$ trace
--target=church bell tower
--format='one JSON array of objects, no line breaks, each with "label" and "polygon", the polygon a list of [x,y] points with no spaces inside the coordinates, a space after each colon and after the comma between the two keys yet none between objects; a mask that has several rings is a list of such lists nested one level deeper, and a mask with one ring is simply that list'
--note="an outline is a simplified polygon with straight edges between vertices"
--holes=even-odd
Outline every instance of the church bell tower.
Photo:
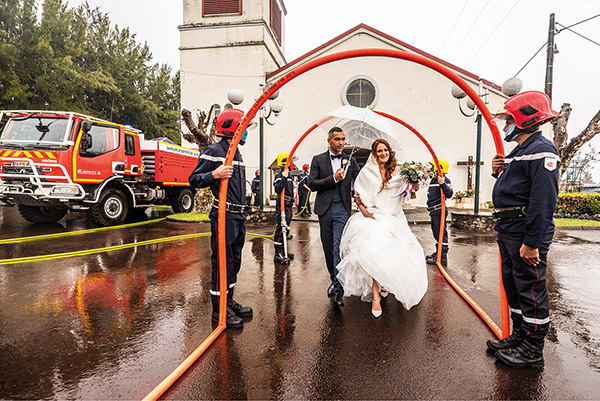
[{"label": "church bell tower", "polygon": [[221,110],[228,107],[227,92],[234,88],[242,90],[246,100],[238,107],[247,110],[260,92],[260,84],[265,82],[265,74],[286,64],[284,55],[285,45],[285,20],[286,10],[283,0],[183,0],[183,25],[179,26],[180,36],[181,94],[181,106],[190,110],[201,110],[208,111],[212,105],[218,104]]}]

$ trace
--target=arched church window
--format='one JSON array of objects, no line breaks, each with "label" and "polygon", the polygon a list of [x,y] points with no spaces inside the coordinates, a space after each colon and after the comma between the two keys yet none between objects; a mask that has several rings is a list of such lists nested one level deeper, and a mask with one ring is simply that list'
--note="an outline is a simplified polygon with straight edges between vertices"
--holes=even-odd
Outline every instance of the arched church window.
[{"label": "arched church window", "polygon": [[358,75],[360,76],[355,76],[349,79],[344,86],[342,93],[342,99],[344,104],[364,108],[373,108],[377,102],[379,94],[378,88],[376,82],[371,77],[364,75]]}]

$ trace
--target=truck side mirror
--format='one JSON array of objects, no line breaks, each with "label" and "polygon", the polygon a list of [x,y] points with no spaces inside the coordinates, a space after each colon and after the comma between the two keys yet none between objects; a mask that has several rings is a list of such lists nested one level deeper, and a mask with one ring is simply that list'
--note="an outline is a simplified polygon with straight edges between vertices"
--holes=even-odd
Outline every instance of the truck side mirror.
[{"label": "truck side mirror", "polygon": [[81,124],[82,135],[81,144],[80,146],[83,151],[86,151],[92,147],[92,135],[88,133],[91,130],[92,126],[92,122],[90,121],[83,121]]},{"label": "truck side mirror", "polygon": [[87,133],[91,130],[92,126],[92,122],[87,120],[81,123],[81,129],[82,131]]}]

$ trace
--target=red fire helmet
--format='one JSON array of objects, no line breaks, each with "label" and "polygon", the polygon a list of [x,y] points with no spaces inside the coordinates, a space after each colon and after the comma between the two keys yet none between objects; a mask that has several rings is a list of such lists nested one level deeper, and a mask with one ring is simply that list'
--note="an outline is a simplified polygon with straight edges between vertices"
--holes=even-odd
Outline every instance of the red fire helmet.
[{"label": "red fire helmet", "polygon": [[534,125],[546,122],[555,118],[559,114],[551,109],[551,99],[545,93],[538,91],[526,91],[512,97],[505,102],[503,108],[496,113],[493,120],[497,122],[504,120],[511,115],[515,121],[516,125],[519,129],[524,129]]},{"label": "red fire helmet", "polygon": [[310,168],[309,164],[304,164],[302,168],[305,172],[306,171],[309,170],[309,166]]},{"label": "red fire helmet", "polygon": [[256,177],[257,176],[260,174],[260,170],[256,170],[255,173]]},{"label": "red fire helmet", "polygon": [[238,127],[244,115],[244,111],[233,108],[229,108],[231,109],[226,109],[219,113],[216,120],[217,130],[216,135],[219,136],[229,138],[233,138]]}]

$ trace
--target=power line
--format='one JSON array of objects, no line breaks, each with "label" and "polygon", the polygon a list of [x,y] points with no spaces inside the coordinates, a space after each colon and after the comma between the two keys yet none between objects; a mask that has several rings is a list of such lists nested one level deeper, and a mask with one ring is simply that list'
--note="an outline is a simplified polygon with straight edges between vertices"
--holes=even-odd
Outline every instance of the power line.
[{"label": "power line", "polygon": [[561,26],[564,28],[557,32],[557,34],[563,31],[563,30],[567,30],[574,33],[575,34],[599,46],[600,46],[600,43],[593,41],[595,40],[590,39],[579,33],[573,30],[568,27],[565,27],[561,24],[557,22],[556,24]]},{"label": "power line", "polygon": [[475,25],[486,8],[490,2],[490,0],[488,0],[480,12],[463,38],[452,55],[451,58],[453,58],[456,53],[460,48],[462,44],[469,34]]},{"label": "power line", "polygon": [[540,48],[527,62],[514,76],[515,77],[517,77],[520,72],[528,65],[543,48],[547,45],[548,41],[546,41]]},{"label": "power line", "polygon": [[457,24],[457,23],[459,20],[469,1],[470,0],[466,0],[459,14],[456,19],[441,48],[440,49],[438,54],[442,55],[441,54],[448,40]]},{"label": "power line", "polygon": [[[564,28],[557,30],[556,34],[558,34],[565,30],[568,30],[595,44],[600,46],[600,44],[570,29],[572,27],[588,21],[598,17],[600,17],[600,14],[599,14],[583,20],[569,26],[565,26],[557,22],[555,23],[560,26]],[[532,61],[543,48],[547,45],[548,41],[546,41],[540,48],[514,76],[515,77]]]},{"label": "power line", "polygon": [[[589,18],[583,20],[571,25],[565,27],[563,26],[563,31],[564,29],[568,29],[579,24],[586,22],[592,19],[596,18],[600,16],[600,14],[593,16]],[[558,33],[562,30],[560,30],[556,33]]]},{"label": "power line", "polygon": [[521,0],[517,0],[511,8],[505,15],[502,19],[479,48],[468,62],[467,61],[467,66],[468,66],[493,35],[506,19],[508,16],[517,5],[520,1]]}]

